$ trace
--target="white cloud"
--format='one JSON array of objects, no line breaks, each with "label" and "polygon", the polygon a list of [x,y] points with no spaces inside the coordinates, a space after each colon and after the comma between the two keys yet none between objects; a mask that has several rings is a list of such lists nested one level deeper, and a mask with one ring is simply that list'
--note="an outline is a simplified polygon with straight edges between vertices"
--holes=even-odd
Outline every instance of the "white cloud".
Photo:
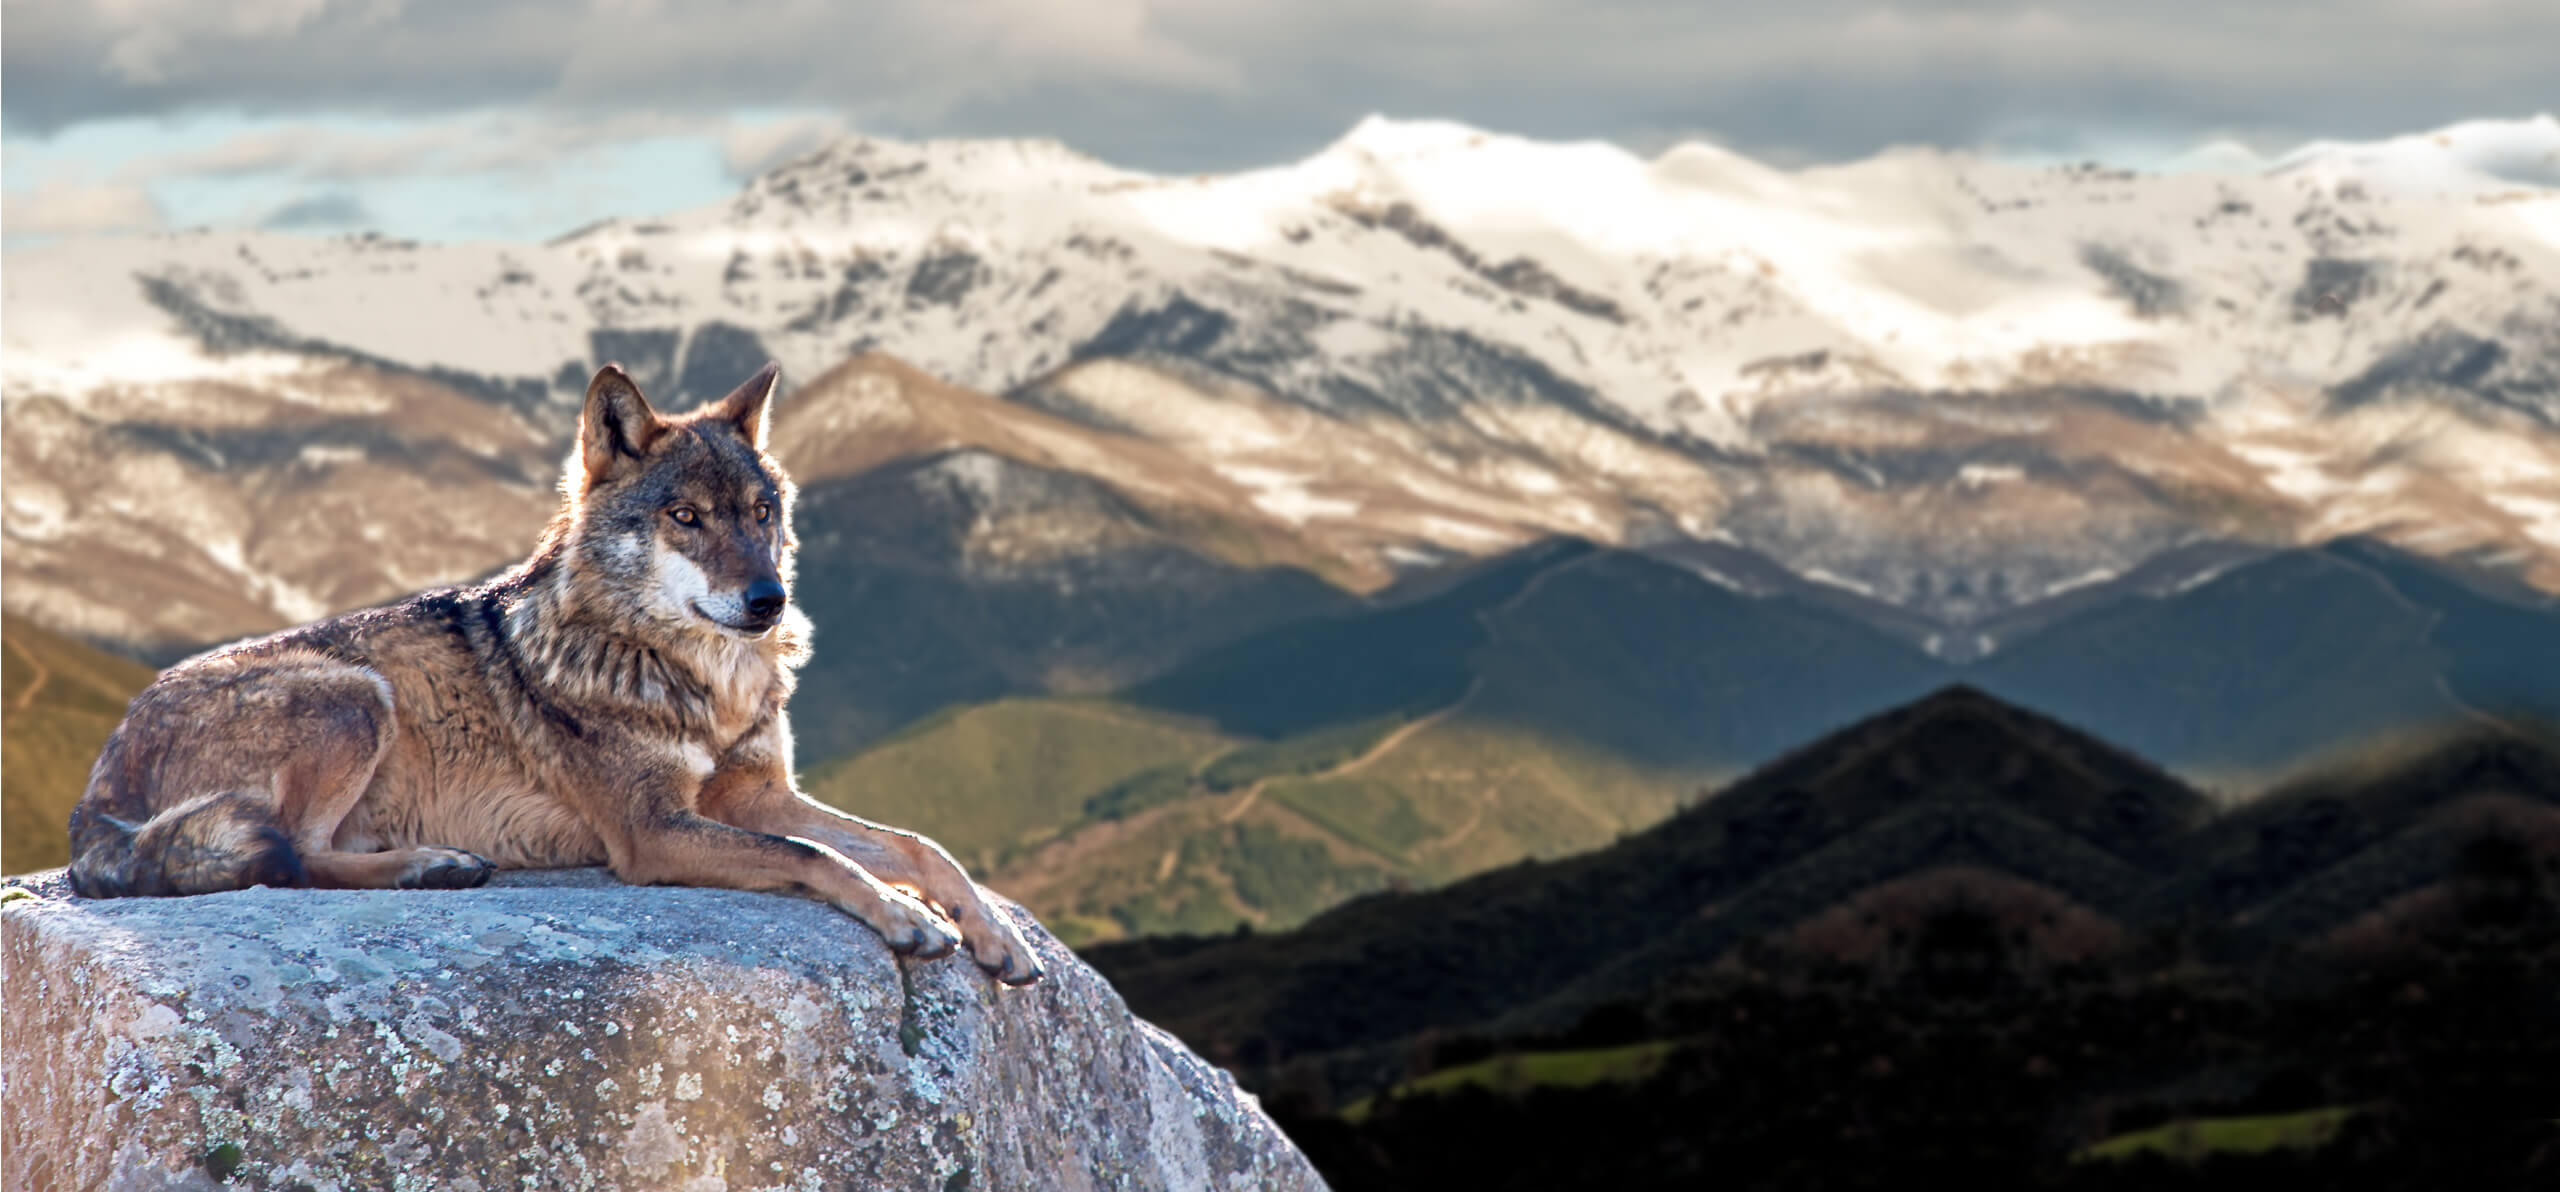
[{"label": "white cloud", "polygon": [[67,181],[8,191],[0,201],[0,232],[13,241],[69,235],[128,233],[160,230],[166,221],[158,204],[144,187],[132,183]]},{"label": "white cloud", "polygon": [[201,147],[129,156],[114,167],[117,179],[140,182],[175,177],[225,178],[270,174],[309,181],[357,182],[372,179],[499,172],[538,172],[575,165],[584,155],[646,137],[706,136],[727,125],[718,118],[641,112],[602,116],[536,111],[468,112],[420,120],[323,123],[308,121],[241,128]]},{"label": "white cloud", "polygon": [[840,117],[826,114],[806,114],[752,122],[732,123],[720,136],[723,165],[732,178],[745,179],[757,175],[782,162],[849,135],[851,130]]}]

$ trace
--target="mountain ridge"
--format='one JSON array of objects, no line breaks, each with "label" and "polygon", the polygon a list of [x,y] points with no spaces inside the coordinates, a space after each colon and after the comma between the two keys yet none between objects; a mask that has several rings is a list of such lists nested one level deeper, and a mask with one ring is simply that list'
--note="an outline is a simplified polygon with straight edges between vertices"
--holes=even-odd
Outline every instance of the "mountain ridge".
[{"label": "mountain ridge", "polygon": [[[205,234],[13,250],[5,387],[13,412],[47,398],[93,414],[158,404],[161,424],[200,424],[213,393],[430,385],[512,410],[537,435],[560,435],[583,371],[616,358],[671,404],[712,395],[767,356],[810,381],[868,352],[909,360],[922,376],[1188,458],[1186,488],[1297,540],[1305,564],[1365,590],[1411,571],[1564,533],[1622,545],[1729,541],[1951,628],[1964,628],[2202,540],[2291,547],[2358,532],[2560,587],[2560,312],[2557,192],[2464,170],[2386,186],[2391,160],[2337,152],[2257,173],[2140,175],[2083,166],[2031,168],[1929,151],[1787,173],[1693,146],[1645,159],[1599,144],[1548,145],[1455,126],[1369,121],[1307,160],[1201,179],[1136,176],[1051,145],[856,139],[783,163],[726,203],[658,218],[613,220],[539,247]],[[1087,464],[1131,484],[1136,456],[1108,452]]]}]

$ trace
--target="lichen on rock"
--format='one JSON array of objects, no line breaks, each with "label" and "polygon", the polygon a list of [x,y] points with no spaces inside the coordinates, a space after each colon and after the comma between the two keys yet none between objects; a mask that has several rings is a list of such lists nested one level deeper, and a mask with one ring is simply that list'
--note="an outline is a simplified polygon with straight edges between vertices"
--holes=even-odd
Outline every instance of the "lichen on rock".
[{"label": "lichen on rock", "polygon": [[1009,902],[1050,976],[1025,990],[994,986],[965,958],[900,960],[859,923],[806,899],[707,889],[621,886],[599,870],[512,874],[472,892],[251,890],[176,899],[78,900],[54,874],[14,882],[34,894],[0,903],[0,953],[7,961],[0,1185],[19,1189],[624,1189],[1301,1189],[1322,1188],[1313,1170],[1230,1077],[1129,1012],[1108,984]]}]

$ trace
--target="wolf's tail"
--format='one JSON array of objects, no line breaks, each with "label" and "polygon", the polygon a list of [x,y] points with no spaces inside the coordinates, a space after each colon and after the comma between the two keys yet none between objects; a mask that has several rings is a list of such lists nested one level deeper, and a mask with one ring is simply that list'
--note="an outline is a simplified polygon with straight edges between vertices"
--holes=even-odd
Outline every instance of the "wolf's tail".
[{"label": "wolf's tail", "polygon": [[70,826],[73,857],[68,876],[75,893],[92,898],[210,893],[262,885],[282,887],[307,885],[302,861],[276,820],[269,802],[255,793],[235,791],[199,796],[166,809],[137,824],[108,815],[87,798],[75,810]]}]

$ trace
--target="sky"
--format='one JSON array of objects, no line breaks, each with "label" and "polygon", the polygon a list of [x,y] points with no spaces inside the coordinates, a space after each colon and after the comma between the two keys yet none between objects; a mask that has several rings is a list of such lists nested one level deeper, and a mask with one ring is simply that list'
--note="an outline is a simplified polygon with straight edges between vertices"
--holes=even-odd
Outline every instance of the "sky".
[{"label": "sky", "polygon": [[1049,137],[1122,167],[1178,174],[1274,164],[1312,154],[1367,114],[1444,119],[1542,139],[1603,139],[1646,153],[1695,138],[1788,166],[1848,160],[1914,143],[2028,159],[2089,158],[2146,168],[2222,141],[2270,155],[2313,138],[2373,139],[2482,118],[2560,110],[2560,4],[2550,0],[1523,0],[842,0],[0,0],[0,227],[11,241],[201,226],[382,233],[433,240],[547,238],[604,217],[673,211],[718,200],[760,170],[839,135]]}]

